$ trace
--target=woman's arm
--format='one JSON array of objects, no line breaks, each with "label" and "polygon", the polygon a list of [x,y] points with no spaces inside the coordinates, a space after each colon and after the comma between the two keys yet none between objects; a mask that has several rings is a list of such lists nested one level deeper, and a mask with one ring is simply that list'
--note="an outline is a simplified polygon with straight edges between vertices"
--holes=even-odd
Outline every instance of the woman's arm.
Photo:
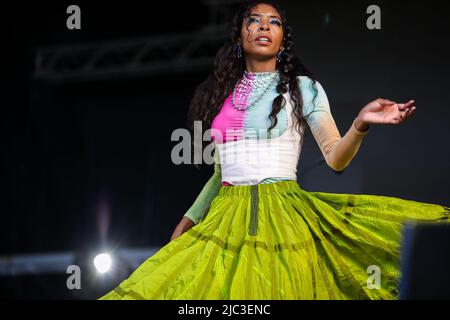
[{"label": "woman's arm", "polygon": [[[317,81],[315,88],[310,79],[300,80],[305,83],[301,85],[304,104],[304,111],[307,122],[328,166],[337,171],[341,171],[346,168],[357,153],[364,138],[368,132],[368,125],[361,122],[359,118],[355,118],[345,135],[342,138],[333,118],[327,96],[321,84]],[[356,126],[361,129],[366,129],[366,131],[359,131]]]},{"label": "woman's arm", "polygon": [[300,84],[304,106],[304,115],[314,137],[318,144],[327,164],[335,171],[341,171],[346,168],[357,153],[364,138],[368,134],[370,124],[381,124],[396,125],[402,123],[413,115],[416,109],[414,100],[411,100],[406,103],[398,103],[385,99],[380,98],[370,102],[360,111],[358,115],[353,121],[351,126],[342,138],[340,134],[331,113],[329,102],[325,92],[321,84],[317,81],[314,87],[312,80],[306,77],[300,77]]},{"label": "woman's arm", "polygon": [[214,152],[214,173],[205,185],[202,190],[193,204],[189,209],[184,215],[196,224],[200,222],[208,211],[212,201],[218,193],[221,186],[221,167],[218,153],[217,148]]}]

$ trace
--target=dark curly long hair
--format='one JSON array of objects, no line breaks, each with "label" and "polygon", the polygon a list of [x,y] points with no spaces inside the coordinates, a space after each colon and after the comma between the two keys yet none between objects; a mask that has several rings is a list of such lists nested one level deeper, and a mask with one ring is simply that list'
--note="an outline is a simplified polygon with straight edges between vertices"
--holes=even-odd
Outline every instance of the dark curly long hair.
[{"label": "dark curly long hair", "polygon": [[293,41],[290,26],[287,22],[285,11],[275,1],[250,1],[242,4],[238,9],[234,16],[229,36],[224,44],[215,57],[214,70],[197,88],[190,104],[187,121],[189,130],[193,133],[194,121],[202,121],[202,128],[209,129],[215,116],[219,113],[221,107],[242,76],[245,70],[245,58],[238,58],[236,53],[238,44],[241,37],[241,31],[243,20],[247,21],[252,9],[259,4],[268,4],[277,10],[282,20],[284,38],[283,43],[284,50],[276,67],[279,72],[280,80],[276,88],[279,95],[274,99],[271,113],[269,117],[271,121],[269,131],[275,127],[278,121],[277,116],[286,101],[282,95],[289,90],[296,120],[296,130],[303,136],[300,127],[305,121],[302,113],[303,103],[297,76],[309,76],[315,84],[315,77],[303,64],[293,50]]}]

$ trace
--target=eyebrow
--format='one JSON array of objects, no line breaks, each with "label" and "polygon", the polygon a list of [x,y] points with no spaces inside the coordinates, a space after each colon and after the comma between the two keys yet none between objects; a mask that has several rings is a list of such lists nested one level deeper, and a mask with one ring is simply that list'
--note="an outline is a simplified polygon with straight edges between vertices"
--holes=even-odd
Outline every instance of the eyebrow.
[{"label": "eyebrow", "polygon": [[[249,16],[258,16],[260,17],[264,15],[257,13],[256,13],[250,13]],[[273,15],[268,16],[271,18],[276,18],[280,20],[281,20],[281,17]]]}]

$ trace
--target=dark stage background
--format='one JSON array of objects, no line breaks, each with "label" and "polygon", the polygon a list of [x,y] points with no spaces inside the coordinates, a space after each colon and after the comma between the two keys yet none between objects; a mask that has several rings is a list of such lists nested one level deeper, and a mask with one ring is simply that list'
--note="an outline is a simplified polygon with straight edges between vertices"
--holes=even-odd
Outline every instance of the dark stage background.
[{"label": "dark stage background", "polygon": [[[171,161],[171,149],[177,143],[170,140],[172,131],[185,126],[189,101],[196,87],[212,69],[212,61],[197,67],[176,67],[168,64],[165,69],[141,72],[137,70],[96,77],[46,78],[36,73],[37,54],[45,49],[89,44],[102,46],[139,39],[195,33],[211,21],[209,5],[201,1],[169,2],[129,1],[125,2],[59,1],[55,2],[8,5],[5,10],[7,25],[2,30],[4,42],[2,76],[2,128],[4,140],[2,154],[2,214],[0,220],[0,255],[6,256],[24,253],[60,252],[98,246],[100,241],[98,216],[109,211],[110,220],[107,239],[115,247],[157,247],[166,244],[175,226],[193,202],[212,172],[212,166],[203,166],[200,170],[188,165],[174,165]],[[449,206],[450,170],[448,140],[450,136],[450,96],[448,32],[450,24],[444,2],[424,1],[415,3],[403,1],[279,1],[286,8],[296,41],[296,52],[317,77],[327,92],[334,118],[343,136],[361,108],[379,96],[398,101],[416,100],[417,110],[414,118],[398,126],[372,126],[358,154],[343,174],[337,175],[323,163],[317,166],[322,156],[312,136],[308,131],[299,164],[298,182],[305,190],[344,193],[359,193],[385,195]],[[64,290],[49,293],[41,286],[27,287],[28,279],[3,278],[0,283],[0,297],[53,297],[64,294]],[[366,29],[366,8],[373,3],[381,7],[382,30]],[[81,6],[82,30],[68,30],[66,7],[72,4]],[[111,63],[128,59],[127,53],[105,60]],[[218,48],[213,42],[208,50],[215,52]],[[51,279],[40,278],[39,283],[51,283]]]}]

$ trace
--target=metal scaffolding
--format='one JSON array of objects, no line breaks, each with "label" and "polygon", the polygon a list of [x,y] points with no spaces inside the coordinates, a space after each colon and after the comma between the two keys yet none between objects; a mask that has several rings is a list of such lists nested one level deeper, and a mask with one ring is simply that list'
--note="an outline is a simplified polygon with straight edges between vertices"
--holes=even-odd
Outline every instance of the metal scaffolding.
[{"label": "metal scaffolding", "polygon": [[211,68],[217,51],[224,42],[226,35],[227,25],[230,21],[232,13],[237,4],[243,1],[235,0],[228,1],[220,0],[203,0],[204,4],[209,7],[208,24],[196,32],[171,34],[155,37],[139,38],[89,44],[75,45],[69,45],[41,48],[36,50],[33,79],[59,82],[96,80],[145,75],[149,76],[164,73],[177,73],[189,71],[197,71]]}]

